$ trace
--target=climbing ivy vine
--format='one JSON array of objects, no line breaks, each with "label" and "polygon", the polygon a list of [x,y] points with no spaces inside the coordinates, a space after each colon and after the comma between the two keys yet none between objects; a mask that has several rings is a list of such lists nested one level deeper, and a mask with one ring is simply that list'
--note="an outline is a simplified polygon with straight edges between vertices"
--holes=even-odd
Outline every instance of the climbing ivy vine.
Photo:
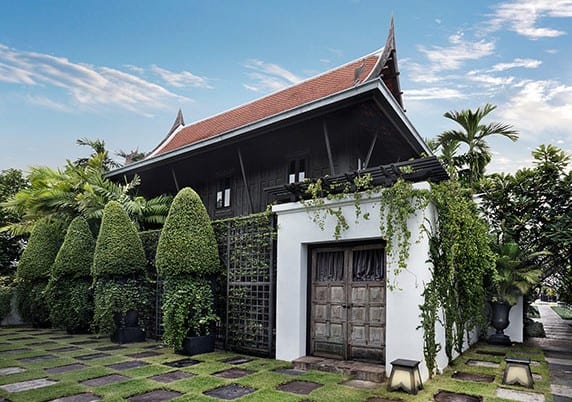
[{"label": "climbing ivy vine", "polygon": [[431,202],[438,212],[436,222],[423,221],[421,229],[429,236],[429,261],[433,264],[432,280],[424,288],[424,304],[420,306],[421,325],[424,335],[424,356],[431,377],[436,368],[436,357],[442,347],[436,340],[436,325],[441,324],[445,328],[446,341],[444,347],[449,360],[453,359],[453,351],[462,352],[465,338],[469,341],[471,330],[484,324],[485,289],[484,282],[494,269],[494,256],[489,247],[488,228],[484,220],[480,218],[470,192],[455,181],[447,181],[440,184],[432,184],[430,190],[417,189],[409,182],[398,180],[392,187],[373,186],[371,176],[364,175],[334,189],[325,189],[321,180],[308,184],[307,194],[311,199],[302,201],[313,221],[324,231],[327,216],[335,217],[334,238],[338,240],[349,225],[341,207],[328,201],[353,199],[355,210],[355,220],[371,218],[361,210],[361,200],[378,195],[380,216],[379,228],[381,237],[385,240],[388,257],[395,262],[394,282],[386,284],[390,290],[398,288],[397,279],[400,273],[407,268],[410,247],[413,240],[408,220]]}]

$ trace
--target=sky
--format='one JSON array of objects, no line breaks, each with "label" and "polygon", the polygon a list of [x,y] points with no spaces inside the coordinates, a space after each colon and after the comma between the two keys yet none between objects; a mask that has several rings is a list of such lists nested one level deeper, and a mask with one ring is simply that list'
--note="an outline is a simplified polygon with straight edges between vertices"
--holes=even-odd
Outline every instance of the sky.
[{"label": "sky", "polygon": [[516,143],[502,137],[489,141],[494,155],[487,172],[512,172],[531,163],[531,151],[541,144],[553,144],[572,154],[572,0],[510,0],[500,1],[430,0],[269,0],[265,1],[123,0],[116,1],[84,0],[52,1],[0,0],[0,170],[11,168],[28,170],[30,166],[62,167],[69,160],[87,156],[89,150],[76,144],[77,138],[102,139],[111,152],[150,151],[166,136],[180,107],[187,124],[250,101],[378,50],[384,45],[392,15],[394,19],[398,60],[406,114],[423,137],[432,138],[445,130],[456,128],[455,123],[443,117],[446,111],[472,109],[490,103],[498,106],[486,121],[509,122],[521,135]]}]

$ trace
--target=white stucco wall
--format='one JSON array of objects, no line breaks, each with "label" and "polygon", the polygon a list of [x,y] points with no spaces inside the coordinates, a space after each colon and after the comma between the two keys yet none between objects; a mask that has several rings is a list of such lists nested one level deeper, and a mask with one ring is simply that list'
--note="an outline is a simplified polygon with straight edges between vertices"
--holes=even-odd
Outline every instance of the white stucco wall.
[{"label": "white stucco wall", "polygon": [[[273,210],[278,217],[277,256],[276,333],[276,358],[290,361],[306,355],[306,342],[308,245],[334,242],[333,236],[336,219],[328,216],[324,230],[311,220],[311,216],[300,203],[290,203],[274,206]],[[434,220],[434,208],[430,206],[409,219],[408,226],[412,234],[410,252],[410,256],[407,262],[408,269],[401,272],[398,278],[393,275],[397,264],[388,257],[387,262],[387,275],[389,283],[396,283],[398,289],[387,291],[386,302],[386,367],[391,368],[390,362],[398,358],[418,360],[422,362],[420,366],[422,376],[425,380],[428,376],[423,354],[423,331],[416,328],[420,325],[419,306],[423,301],[424,284],[430,281],[430,266],[427,262],[428,256],[428,244],[426,234],[418,229],[425,219]],[[336,207],[340,206],[351,228],[342,233],[340,241],[380,239],[380,222],[379,199],[374,198],[361,201],[362,212],[371,214],[369,220],[360,219],[356,224],[353,200],[333,202]],[[418,188],[428,188],[426,182],[414,185]]]}]

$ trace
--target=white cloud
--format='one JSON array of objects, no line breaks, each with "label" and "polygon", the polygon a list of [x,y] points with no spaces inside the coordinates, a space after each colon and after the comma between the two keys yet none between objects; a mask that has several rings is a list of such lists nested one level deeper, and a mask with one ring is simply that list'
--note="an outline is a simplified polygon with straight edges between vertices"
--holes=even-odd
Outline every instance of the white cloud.
[{"label": "white cloud", "polygon": [[463,38],[463,33],[459,32],[449,37],[450,46],[445,47],[439,46],[433,46],[429,49],[419,45],[419,50],[427,56],[429,63],[429,70],[436,71],[455,70],[461,68],[464,62],[468,60],[476,60],[492,54],[495,48],[495,43],[492,41],[487,41],[483,39],[478,41],[468,41]]},{"label": "white cloud", "polygon": [[517,68],[521,68],[534,69],[539,67],[542,63],[542,61],[534,59],[527,59],[515,58],[512,62],[506,63],[499,63],[493,66],[489,71],[492,72],[498,72],[505,71],[509,69]]},{"label": "white cloud", "polygon": [[547,142],[552,136],[556,135],[568,142],[568,148],[572,140],[572,132],[570,128],[572,124],[572,86],[566,85],[556,81],[528,81],[523,86],[509,101],[499,109],[502,119],[514,125],[520,131],[523,138],[538,143]]},{"label": "white cloud", "polygon": [[447,99],[465,98],[465,95],[456,89],[432,87],[432,88],[417,89],[409,90],[404,91],[404,97],[408,100],[424,100]]},{"label": "white cloud", "polygon": [[187,71],[182,71],[178,73],[167,70],[154,65],[151,66],[151,71],[160,76],[161,79],[171,86],[179,88],[186,87],[194,87],[211,88],[206,77],[197,76]]},{"label": "white cloud", "polygon": [[470,80],[484,85],[484,86],[491,87],[504,86],[509,85],[513,83],[515,79],[514,77],[497,77],[479,72],[480,71],[470,71],[466,74],[466,78]]},{"label": "white cloud", "polygon": [[539,26],[539,20],[546,18],[568,18],[572,17],[572,0],[512,0],[500,4],[494,7],[494,11],[489,22],[490,30],[498,30],[504,27],[521,35],[533,40],[544,38],[557,37],[565,34],[567,32],[545,26]]},{"label": "white cloud", "polygon": [[284,68],[276,64],[266,62],[256,59],[250,59],[245,65],[246,68],[253,71],[247,73],[248,76],[253,82],[243,84],[244,88],[257,92],[276,91],[301,81],[301,78]]},{"label": "white cloud", "polygon": [[[0,82],[15,84],[23,84],[33,87],[42,94],[27,98],[32,103],[57,110],[65,108],[113,106],[148,115],[148,110],[165,107],[170,100],[189,101],[190,99],[178,95],[158,85],[131,74],[112,68],[72,62],[66,58],[34,52],[21,51],[0,45]],[[69,104],[65,105],[52,100],[53,90],[61,89]]]},{"label": "white cloud", "polygon": [[28,95],[26,100],[30,103],[53,110],[61,112],[70,112],[73,110],[68,106],[43,96]]}]

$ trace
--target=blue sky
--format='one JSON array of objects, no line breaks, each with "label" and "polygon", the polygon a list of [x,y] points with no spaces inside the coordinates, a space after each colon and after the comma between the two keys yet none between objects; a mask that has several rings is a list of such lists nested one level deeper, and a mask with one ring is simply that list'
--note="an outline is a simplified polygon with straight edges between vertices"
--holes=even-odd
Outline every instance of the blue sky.
[{"label": "blue sky", "polygon": [[513,124],[522,136],[516,144],[504,138],[491,141],[495,157],[488,171],[513,171],[530,163],[530,151],[543,143],[551,143],[572,153],[572,0],[440,1],[417,0],[227,1],[124,0],[120,1],[0,1],[0,170],[12,167],[24,169],[32,165],[57,167],[88,152],[75,144],[77,138],[103,139],[111,151],[150,151],[163,139],[181,107],[186,123],[229,109],[379,49],[385,42],[390,19],[394,15],[401,84],[408,117],[423,137],[430,138],[455,125],[441,116],[447,111],[474,108],[488,102],[498,106],[490,118]]}]

